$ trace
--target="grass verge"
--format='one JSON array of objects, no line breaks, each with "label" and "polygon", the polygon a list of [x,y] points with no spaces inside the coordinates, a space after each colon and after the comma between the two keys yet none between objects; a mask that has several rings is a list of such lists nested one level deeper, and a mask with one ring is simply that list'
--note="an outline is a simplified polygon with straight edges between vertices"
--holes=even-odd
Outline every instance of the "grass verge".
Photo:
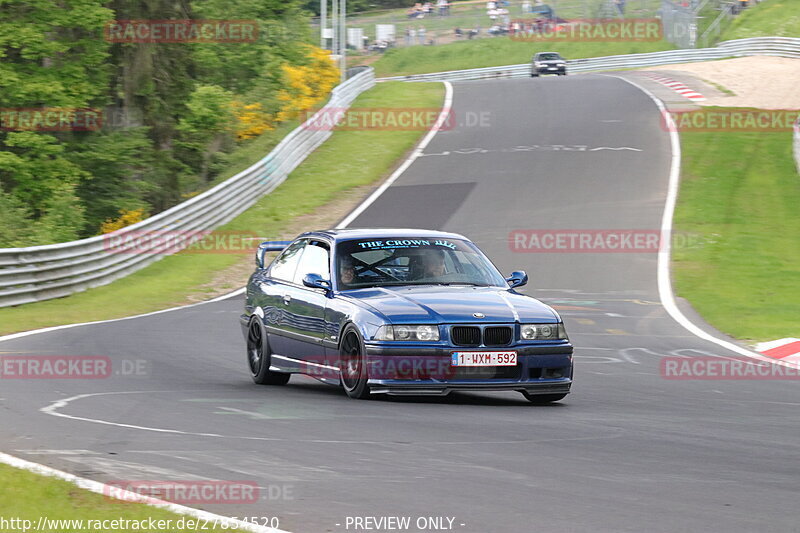
[{"label": "grass verge", "polygon": [[375,68],[376,74],[381,77],[507,65],[527,63],[537,51],[558,51],[564,58],[571,59],[651,52],[674,49],[673,45],[665,41],[649,42],[574,42],[546,43],[524,42],[505,37],[498,37],[459,42],[438,46],[423,46],[393,49],[387,52],[377,61],[371,65]]},{"label": "grass verge", "polygon": [[796,209],[800,202],[800,180],[793,161],[791,132],[694,132],[680,134],[683,147],[682,179],[675,217],[675,230],[701,236],[697,245],[674,249],[673,272],[677,294],[687,299],[706,320],[725,333],[745,341],[763,341],[798,335],[800,308],[800,221]]},{"label": "grass verge", "polygon": [[[330,205],[347,196],[357,202],[363,194],[357,187],[369,186],[388,174],[401,156],[410,150],[423,135],[423,131],[337,131],[296,169],[283,184],[241,215],[217,231],[234,234],[254,234],[267,238],[290,237],[285,233],[320,228],[304,226],[306,223],[328,226],[342,217],[329,217]],[[247,272],[252,270],[252,255],[182,252],[165,258],[142,270],[109,285],[59,299],[0,309],[0,335],[50,326],[123,317],[153,311],[187,303],[191,294],[228,292],[243,285]],[[397,82],[379,84],[356,100],[353,107],[404,108],[438,108],[442,104],[444,89],[440,83],[424,83],[412,84]],[[245,271],[244,277],[219,280],[219,274],[238,266]]]},{"label": "grass verge", "polygon": [[800,37],[800,3],[796,0],[769,0],[746,10],[734,19],[729,28],[723,33],[721,40],[728,40],[766,36]]},{"label": "grass verge", "polygon": [[[44,524],[40,531],[77,532],[112,530],[118,532],[154,530],[149,524],[155,524],[159,531],[176,533],[195,530],[228,531],[210,522],[172,513],[146,505],[114,500],[105,496],[81,489],[68,482],[35,474],[5,465],[0,465],[0,499],[2,510],[2,519],[6,521],[2,531],[32,531],[39,526],[40,516],[50,520],[50,524]],[[118,526],[126,525],[130,527],[111,527],[111,520],[124,520],[129,522],[117,522]],[[106,527],[92,527],[106,521]],[[145,525],[139,528],[131,522]]]}]

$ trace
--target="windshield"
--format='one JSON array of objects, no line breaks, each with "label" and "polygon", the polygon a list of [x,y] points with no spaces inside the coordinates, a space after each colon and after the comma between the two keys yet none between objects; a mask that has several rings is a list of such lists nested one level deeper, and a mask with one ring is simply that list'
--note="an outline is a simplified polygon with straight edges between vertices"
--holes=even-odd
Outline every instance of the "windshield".
[{"label": "windshield", "polygon": [[404,238],[394,238],[346,241],[338,244],[336,265],[338,286],[341,290],[369,287],[384,286],[438,284],[444,285],[508,286],[504,279],[493,265],[471,242],[455,239]]},{"label": "windshield", "polygon": [[560,60],[562,59],[559,54],[555,53],[543,53],[539,55],[539,60],[542,61],[547,61]]}]

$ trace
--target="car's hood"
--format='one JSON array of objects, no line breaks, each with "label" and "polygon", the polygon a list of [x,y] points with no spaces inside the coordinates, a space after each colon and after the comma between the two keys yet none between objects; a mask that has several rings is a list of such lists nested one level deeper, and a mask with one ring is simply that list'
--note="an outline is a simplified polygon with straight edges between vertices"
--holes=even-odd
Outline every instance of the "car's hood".
[{"label": "car's hood", "polygon": [[[429,286],[406,287],[366,288],[348,292],[348,296],[375,309],[392,323],[461,323],[468,322],[487,323],[536,322],[554,322],[558,320],[558,316],[550,307],[531,297],[497,287]],[[472,313],[482,313],[485,318],[475,318]]]}]

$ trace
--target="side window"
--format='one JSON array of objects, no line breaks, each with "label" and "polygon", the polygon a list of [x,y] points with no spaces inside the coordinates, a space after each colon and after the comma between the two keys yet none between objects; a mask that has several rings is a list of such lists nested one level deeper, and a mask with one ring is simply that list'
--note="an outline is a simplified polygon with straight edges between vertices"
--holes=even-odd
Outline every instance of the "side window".
[{"label": "side window", "polygon": [[301,284],[305,275],[311,273],[320,275],[325,279],[330,279],[329,258],[329,250],[318,243],[312,243],[305,248],[294,278],[294,283]]},{"label": "side window", "polygon": [[278,280],[290,282],[293,280],[298,264],[307,241],[301,240],[290,245],[272,264],[270,271],[270,276]]}]

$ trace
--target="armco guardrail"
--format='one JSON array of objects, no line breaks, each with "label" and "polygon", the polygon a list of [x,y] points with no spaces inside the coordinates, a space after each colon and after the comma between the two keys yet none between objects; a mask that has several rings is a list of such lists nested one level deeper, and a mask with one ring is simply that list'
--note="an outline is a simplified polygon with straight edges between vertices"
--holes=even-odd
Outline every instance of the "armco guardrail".
[{"label": "armco guardrail", "polygon": [[800,117],[794,125],[793,138],[793,148],[794,156],[798,172],[800,174]]},{"label": "armco guardrail", "polygon": [[[134,272],[163,257],[152,251],[161,249],[164,232],[191,232],[209,230],[231,220],[281,183],[308,155],[331,135],[330,131],[300,126],[287,135],[269,154],[256,164],[207,191],[152,217],[114,233],[121,239],[98,236],[77,241],[36,247],[0,249],[0,307],[4,307],[56,298],[105,284]],[[334,89],[325,108],[347,108],[359,94],[375,85],[374,71],[370,68],[354,76]],[[121,252],[125,235],[136,235],[136,250]]]},{"label": "armco guardrail", "polygon": [[[800,58],[800,39],[772,37],[770,38],[752,38],[724,42],[713,48],[676,50],[657,52],[571,60],[567,61],[568,71],[572,73],[628,69],[682,63],[714,60],[733,57],[765,55]],[[444,72],[383,78],[379,81],[393,80],[410,81],[461,81],[500,78],[509,78],[528,77],[530,73],[530,63],[522,64]]]}]

